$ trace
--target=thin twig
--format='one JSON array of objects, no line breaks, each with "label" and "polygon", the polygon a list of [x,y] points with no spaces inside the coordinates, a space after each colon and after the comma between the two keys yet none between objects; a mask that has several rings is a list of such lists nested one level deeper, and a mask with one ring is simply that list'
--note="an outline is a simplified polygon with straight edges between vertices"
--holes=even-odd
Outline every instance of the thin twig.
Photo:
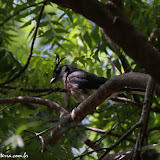
[{"label": "thin twig", "polygon": [[110,62],[115,69],[119,74],[122,74],[114,64],[111,60],[111,58],[109,57],[107,57]]},{"label": "thin twig", "polygon": [[[125,73],[132,71],[131,70],[131,68],[125,57],[124,55],[123,57],[123,55],[115,44],[112,40],[106,33],[106,32],[103,31],[103,29],[101,29],[104,34],[104,38],[105,37],[107,41],[110,45],[119,58],[123,67]],[[134,100],[138,102],[139,102],[139,99],[137,95],[133,95]],[[117,71],[118,70],[116,66],[114,67]],[[110,62],[113,66],[115,64],[112,64],[111,60]]]},{"label": "thin twig", "polygon": [[124,56],[122,54],[114,43],[106,33],[106,32],[103,31],[103,29],[101,29],[107,41],[110,45],[119,58],[121,62],[125,72],[127,72],[131,71],[131,68],[130,68],[128,63]]},{"label": "thin twig", "polygon": [[24,92],[36,93],[51,92],[51,91],[54,92],[67,92],[67,90],[62,88],[58,88],[60,87],[54,89],[52,88],[25,88],[13,86],[6,85],[2,85],[1,87],[0,85],[0,88],[10,90],[18,90]]},{"label": "thin twig", "polygon": [[58,89],[53,89],[46,93],[47,94],[37,95],[33,97],[41,97],[46,96],[54,92],[62,92],[66,93],[67,91],[67,89],[62,89],[56,88]]},{"label": "thin twig", "polygon": [[[96,144],[87,137],[86,136],[81,134],[77,131],[76,132],[77,136],[82,137],[83,142],[89,147],[85,150],[88,150],[90,148],[94,150],[100,150],[101,148],[99,144]],[[80,126],[85,127],[83,125]],[[85,151],[84,150],[84,152],[85,152]]]},{"label": "thin twig", "polygon": [[24,130],[24,132],[28,132],[33,134],[37,136],[38,138],[39,136],[39,140],[40,139],[42,143],[41,152],[43,152],[44,146],[44,140],[42,136],[38,133],[33,131],[28,130]]},{"label": "thin twig", "polygon": [[115,147],[118,145],[130,134],[137,128],[142,124],[139,123],[137,123],[129,129],[119,140],[118,138],[118,142],[117,140],[114,144],[107,148],[105,153],[103,154],[102,155],[98,160],[102,160],[108,152],[109,152]]},{"label": "thin twig", "polygon": [[117,124],[114,126],[108,131],[99,139],[96,141],[94,142],[96,143],[101,142],[110,132],[111,134],[111,130],[112,131],[115,129],[127,119],[130,117],[132,116],[130,115],[133,115],[137,110],[138,109],[135,110],[122,120]]},{"label": "thin twig", "polygon": [[72,157],[72,160],[76,160],[77,158],[80,159],[81,159],[85,156],[92,154],[92,153],[101,151],[105,149],[106,148],[101,148],[97,150],[90,151],[79,156],[74,157],[73,159]]},{"label": "thin twig", "polygon": [[[99,133],[105,134],[107,132],[104,130],[92,127],[84,126],[87,130],[93,131]],[[111,132],[107,134],[109,134],[109,135],[120,138],[122,135],[117,133]],[[125,139],[127,140],[134,143],[136,142],[136,140],[132,138],[128,137]]]},{"label": "thin twig", "polygon": [[[100,109],[96,109],[95,113],[96,111],[96,113],[100,113],[108,110],[117,108],[121,106],[121,104],[116,104],[116,105],[105,107],[107,108]],[[129,104],[126,103],[124,104],[123,105],[123,106],[127,106]],[[112,100],[112,99],[111,98],[111,100]]]},{"label": "thin twig", "polygon": [[11,104],[11,105],[5,107],[1,109],[0,108],[0,112],[1,112],[6,109],[14,105],[15,104]]},{"label": "thin twig", "polygon": [[[138,103],[130,99],[125,98],[121,97],[116,97],[118,98],[112,98],[110,99],[116,102],[121,102],[129,104],[132,104],[141,108],[143,107],[143,103]],[[160,108],[159,107],[151,106],[151,111],[156,113],[160,113]]]},{"label": "thin twig", "polygon": [[39,26],[43,11],[44,11],[45,4],[46,4],[44,0],[44,2],[41,10],[37,21],[35,30],[31,46],[29,55],[28,56],[27,62],[26,63],[24,67],[16,74],[12,78],[1,84],[0,85],[4,85],[14,81],[15,80],[21,76],[22,74],[27,68],[30,62],[31,56],[32,58],[34,44],[36,39],[37,34]]},{"label": "thin twig", "polygon": [[160,126],[156,127],[154,127],[149,129],[148,128],[147,135],[151,132],[156,130],[160,130]]},{"label": "thin twig", "polygon": [[92,153],[104,150],[106,150],[105,153],[101,154],[103,155],[97,160],[103,160],[103,159],[109,151],[110,151],[115,147],[118,145],[130,134],[137,128],[142,124],[139,123],[137,123],[129,129],[122,137],[121,135],[121,138],[112,145],[110,147],[102,148],[92,151],[88,152],[84,154],[73,158],[72,160],[76,160],[75,159],[84,157],[84,156],[92,154]]},{"label": "thin twig", "polygon": [[[39,133],[33,132],[35,131],[24,130],[24,132],[29,132],[34,134],[36,135],[34,136],[33,136],[24,141],[24,143],[25,143],[35,138],[36,137],[41,135],[53,129],[58,125],[61,123],[56,124],[56,125],[49,128]],[[10,148],[2,152],[5,153],[7,152],[12,149]],[[37,134],[35,134],[35,133],[36,133]]]},{"label": "thin twig", "polygon": [[155,41],[156,37],[158,37],[159,33],[159,29],[155,28],[154,28],[150,36],[150,38],[149,42],[153,45]]}]

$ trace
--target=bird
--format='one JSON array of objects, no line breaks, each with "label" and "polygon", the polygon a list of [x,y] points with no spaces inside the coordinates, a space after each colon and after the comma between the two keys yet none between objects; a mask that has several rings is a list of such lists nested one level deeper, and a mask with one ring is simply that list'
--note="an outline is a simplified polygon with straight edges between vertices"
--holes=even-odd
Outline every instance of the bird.
[{"label": "bird", "polygon": [[[63,85],[63,86],[74,99],[77,104],[81,103],[82,102],[86,99],[92,94],[102,85],[109,79],[87,71],[82,69],[80,69],[72,65],[63,65],[59,66],[59,62],[58,64],[53,71],[53,75],[50,81],[50,84],[52,84],[56,82],[56,81],[60,81]],[[121,93],[125,91],[133,91],[133,93],[140,92],[137,94],[144,94],[145,90],[146,89],[136,88],[122,88],[120,92],[118,93]]]}]

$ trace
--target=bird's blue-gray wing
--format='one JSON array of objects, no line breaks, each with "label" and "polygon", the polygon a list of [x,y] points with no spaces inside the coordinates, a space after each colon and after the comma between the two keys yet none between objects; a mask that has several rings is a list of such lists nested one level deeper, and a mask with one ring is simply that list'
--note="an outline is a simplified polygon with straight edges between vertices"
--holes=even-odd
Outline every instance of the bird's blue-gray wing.
[{"label": "bird's blue-gray wing", "polygon": [[70,74],[68,76],[70,83],[77,84],[79,89],[97,89],[103,84],[107,81],[107,78],[101,77],[94,74],[86,71],[80,70],[81,71],[77,71],[73,72]]}]

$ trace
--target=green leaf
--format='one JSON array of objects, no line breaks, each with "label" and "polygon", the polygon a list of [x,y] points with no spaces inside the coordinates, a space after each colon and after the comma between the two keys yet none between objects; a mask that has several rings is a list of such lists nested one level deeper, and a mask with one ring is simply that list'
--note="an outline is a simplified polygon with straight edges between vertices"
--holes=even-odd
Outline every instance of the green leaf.
[{"label": "green leaf", "polygon": [[91,35],[93,39],[96,43],[96,44],[100,45],[100,41],[99,28],[96,24],[95,27],[91,33]]},{"label": "green leaf", "polygon": [[56,28],[58,29],[53,29],[58,33],[68,33],[68,31],[64,29]]},{"label": "green leaf", "polygon": [[66,10],[65,12],[68,16],[71,22],[73,23],[73,19],[72,14],[70,10]]},{"label": "green leaf", "polygon": [[91,37],[87,31],[86,31],[83,37],[86,42],[91,49],[92,47],[92,42]]},{"label": "green leaf", "polygon": [[64,26],[62,24],[57,21],[53,21],[55,20],[51,21],[53,25]]},{"label": "green leaf", "polygon": [[39,26],[42,27],[47,26],[49,22],[47,21],[43,21],[45,22],[41,22]]},{"label": "green leaf", "polygon": [[30,20],[24,24],[20,27],[18,28],[23,28],[27,26],[31,25],[31,20]]}]

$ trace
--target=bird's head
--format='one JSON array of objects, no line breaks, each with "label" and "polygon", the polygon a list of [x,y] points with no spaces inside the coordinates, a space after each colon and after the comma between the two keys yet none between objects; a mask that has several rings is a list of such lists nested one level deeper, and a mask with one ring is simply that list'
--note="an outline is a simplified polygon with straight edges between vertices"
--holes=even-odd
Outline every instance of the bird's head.
[{"label": "bird's head", "polygon": [[68,72],[68,66],[67,65],[64,65],[56,67],[53,71],[53,75],[51,81],[50,79],[50,84],[51,84],[57,81],[62,81],[62,79]]},{"label": "bird's head", "polygon": [[65,57],[61,59],[60,58],[58,54],[56,54],[55,65],[53,72],[53,75],[50,81],[50,85],[51,84],[57,81],[61,81],[65,74],[66,74],[67,70],[67,66],[65,65],[59,66],[63,59],[64,61]]}]

